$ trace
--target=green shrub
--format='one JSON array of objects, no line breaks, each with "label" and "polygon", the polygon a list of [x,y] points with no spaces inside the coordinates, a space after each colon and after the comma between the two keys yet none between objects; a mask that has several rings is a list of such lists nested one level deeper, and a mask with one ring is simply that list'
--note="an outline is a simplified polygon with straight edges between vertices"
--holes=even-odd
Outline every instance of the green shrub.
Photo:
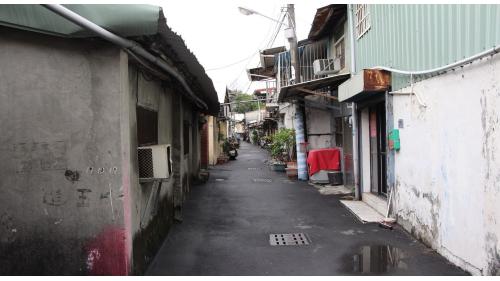
[{"label": "green shrub", "polygon": [[288,161],[292,159],[291,154],[293,153],[295,146],[295,133],[293,129],[282,128],[276,133],[272,137],[272,141],[270,146],[271,156],[275,159],[281,161]]}]

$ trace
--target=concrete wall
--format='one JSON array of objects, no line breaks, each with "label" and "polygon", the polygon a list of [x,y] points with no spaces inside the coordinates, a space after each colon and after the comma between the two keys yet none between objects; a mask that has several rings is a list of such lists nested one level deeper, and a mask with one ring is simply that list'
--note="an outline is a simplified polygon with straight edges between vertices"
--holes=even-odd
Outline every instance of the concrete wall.
[{"label": "concrete wall", "polygon": [[[181,206],[200,167],[200,139],[198,114],[173,86],[147,75],[140,74],[124,52],[114,46],[96,41],[71,40],[0,28],[0,60],[2,64],[0,71],[0,145],[0,274],[65,275],[115,275],[143,273],[163,241],[176,215],[180,215]],[[173,176],[157,188],[151,183],[140,183],[138,177],[136,104],[158,111],[158,144],[172,144]],[[189,154],[183,154],[183,123],[189,122]]]},{"label": "concrete wall", "polygon": [[[335,146],[334,130],[335,129],[331,127],[334,126],[333,121],[333,116],[331,111],[319,109],[307,106],[305,108],[305,119],[307,131],[308,138],[307,140],[309,149],[313,149],[328,148]],[[317,97],[307,97],[308,100],[316,101],[321,102]],[[318,98],[322,99],[321,97]]]},{"label": "concrete wall", "polygon": [[[172,145],[173,137],[173,119],[171,114],[175,114],[172,100],[177,97],[173,90],[167,85],[141,71],[134,65],[129,65],[128,74],[130,129],[130,173],[131,232],[133,236],[133,272],[137,274],[143,273],[163,241],[173,221],[173,203],[174,181],[172,177],[165,181],[158,187],[154,187],[152,182],[139,182],[138,175],[137,148],[137,128],[136,109],[137,105],[151,109],[158,113],[158,144],[167,144]],[[173,167],[179,165],[179,159],[172,157]]]},{"label": "concrete wall", "polygon": [[[454,263],[474,274],[500,275],[500,221],[500,189],[500,56],[496,55],[433,78],[415,84],[413,89],[427,105],[426,109],[420,106],[415,96],[393,96],[394,125],[401,119],[405,128],[400,128],[401,149],[395,156],[396,193],[394,202],[399,224]],[[404,88],[401,92],[409,92],[411,88]]]},{"label": "concrete wall", "polygon": [[294,125],[295,115],[295,106],[289,103],[284,103],[286,104],[280,104],[279,111],[280,114],[284,114],[284,115],[283,119],[279,121],[278,128],[280,128],[295,129]]},{"label": "concrete wall", "polygon": [[219,142],[219,130],[217,118],[212,116],[207,116],[208,132],[209,143],[208,145],[209,161],[209,165],[216,165],[218,156],[219,156],[221,150]]},{"label": "concrete wall", "polygon": [[123,158],[121,148],[120,100],[124,90],[121,86],[121,55],[119,49],[106,44],[90,44],[76,40],[67,40],[2,28],[0,40],[0,60],[2,64],[0,72],[0,145],[0,274],[74,274],[127,274],[128,262],[123,201],[127,198],[122,183]]}]

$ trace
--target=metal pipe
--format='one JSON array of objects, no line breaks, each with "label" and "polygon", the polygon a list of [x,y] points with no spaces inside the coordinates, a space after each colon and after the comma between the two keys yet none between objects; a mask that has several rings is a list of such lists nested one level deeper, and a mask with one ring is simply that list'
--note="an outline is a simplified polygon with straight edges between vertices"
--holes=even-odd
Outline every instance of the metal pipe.
[{"label": "metal pipe", "polygon": [[196,96],[185,80],[176,69],[169,65],[161,59],[151,54],[134,41],[123,38],[112,33],[72,11],[59,4],[42,4],[42,6],[61,16],[78,25],[95,33],[95,34],[108,41],[132,52],[144,58],[157,66],[175,78],[183,87],[186,91],[189,97],[201,108],[208,109],[208,107],[206,103]]},{"label": "metal pipe", "polygon": [[350,46],[351,66],[351,74],[355,74],[356,72],[356,61],[354,43],[355,45],[354,35],[353,18],[352,14],[353,14],[352,8],[352,4],[348,4],[348,22],[349,26]]},{"label": "metal pipe", "polygon": [[360,196],[361,192],[360,188],[359,171],[359,156],[358,131],[357,108],[356,103],[352,103],[352,126],[353,148],[353,172],[355,192],[355,199],[358,200],[362,198]]},{"label": "metal pipe", "polygon": [[[355,195],[355,199],[360,201],[361,195],[359,173],[359,158],[358,131],[357,108],[356,103],[353,102],[351,115],[352,121],[352,130],[353,152],[353,172]],[[356,72],[356,67],[355,44],[355,34],[353,22],[353,5],[348,3],[348,23],[349,27],[350,47],[350,56],[351,60],[350,64],[351,68],[350,71],[353,76]]]},{"label": "metal pipe", "polygon": [[456,62],[443,66],[427,70],[417,71],[405,71],[383,66],[377,66],[370,69],[377,69],[389,71],[395,73],[406,75],[424,75],[447,70],[456,67],[461,66],[488,55],[494,55],[500,51],[500,45],[494,47],[472,56]]}]

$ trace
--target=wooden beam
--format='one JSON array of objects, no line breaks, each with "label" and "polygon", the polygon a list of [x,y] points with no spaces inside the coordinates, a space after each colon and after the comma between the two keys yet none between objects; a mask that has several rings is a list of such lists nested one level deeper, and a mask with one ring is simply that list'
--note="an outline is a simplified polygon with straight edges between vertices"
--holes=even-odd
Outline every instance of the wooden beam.
[{"label": "wooden beam", "polygon": [[321,94],[311,90],[309,90],[301,87],[296,89],[300,91],[298,92],[303,92],[312,95],[319,96],[334,100],[338,100],[338,98],[333,96],[330,96],[325,94]]}]

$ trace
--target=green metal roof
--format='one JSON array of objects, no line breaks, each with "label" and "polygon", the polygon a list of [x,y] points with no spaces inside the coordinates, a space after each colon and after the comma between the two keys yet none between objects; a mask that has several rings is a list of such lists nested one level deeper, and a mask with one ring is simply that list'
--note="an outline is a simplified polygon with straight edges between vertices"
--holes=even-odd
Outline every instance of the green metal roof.
[{"label": "green metal roof", "polygon": [[[93,4],[73,4],[64,6],[74,12],[113,33],[122,37],[149,37],[159,43],[164,54],[171,59],[175,66],[193,86],[194,90],[208,105],[208,114],[218,115],[219,105],[217,94],[210,79],[204,69],[179,35],[172,31],[166,24],[166,20],[160,7],[148,5],[116,4],[107,5]],[[0,5],[0,26],[4,26],[56,36],[75,38],[96,37],[96,34],[76,25],[57,14],[39,5]],[[133,39],[137,42],[141,43],[141,39]]]},{"label": "green metal roof", "polygon": [[[95,4],[91,5],[87,4],[72,4],[63,6],[86,18],[109,31],[125,37],[144,35],[152,35],[158,33],[158,22],[160,15],[161,8],[156,6],[146,5],[113,5]],[[37,32],[66,37],[95,37],[95,34],[86,30],[82,27],[78,26],[40,5],[22,5],[6,4],[0,6],[0,25],[22,29]]]}]

